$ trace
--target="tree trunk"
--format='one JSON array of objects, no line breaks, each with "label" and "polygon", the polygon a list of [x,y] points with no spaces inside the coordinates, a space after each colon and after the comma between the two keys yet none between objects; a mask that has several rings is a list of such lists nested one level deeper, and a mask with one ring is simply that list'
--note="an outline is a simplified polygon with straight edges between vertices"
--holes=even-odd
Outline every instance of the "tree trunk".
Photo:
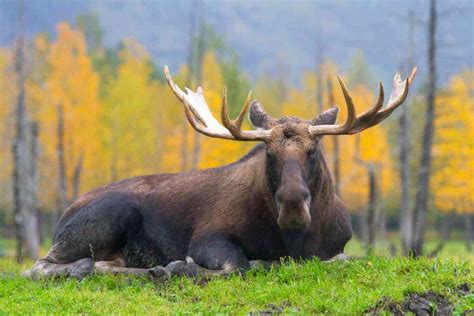
[{"label": "tree trunk", "polygon": [[[67,198],[67,183],[66,166],[64,148],[64,119],[63,106],[58,104],[57,109],[58,118],[57,127],[57,147],[58,169],[58,196],[56,218],[56,222],[60,217],[63,211],[66,209],[68,201]],[[56,227],[53,225],[53,229]]]},{"label": "tree trunk", "polygon": [[447,213],[442,216],[442,220],[440,229],[441,233],[441,238],[444,242],[450,239],[452,223],[452,218],[454,215],[454,213]]},{"label": "tree trunk", "polygon": [[[402,249],[404,255],[409,255],[409,249],[413,239],[413,212],[410,206],[410,115],[408,106],[403,106],[401,109],[401,114],[399,120],[399,126],[400,130],[399,134],[400,146],[399,156],[400,160],[400,166],[399,168],[401,185],[400,208],[400,230]],[[413,59],[415,42],[415,19],[413,10],[409,9],[409,32],[410,36],[408,48],[409,52],[407,60],[407,68],[410,69],[414,63]]]},{"label": "tree trunk", "polygon": [[403,106],[401,110],[401,115],[399,120],[400,128],[400,133],[399,137],[400,141],[400,176],[401,186],[400,209],[400,229],[403,254],[407,255],[413,238],[412,234],[413,218],[412,210],[410,208],[410,168],[409,164],[410,158],[409,114],[406,106]]},{"label": "tree trunk", "polygon": [[13,195],[14,193],[13,202],[14,219],[15,227],[16,253],[17,262],[21,263],[23,260],[23,220],[21,211],[23,207],[22,191],[21,186],[21,176],[20,167],[21,163],[19,158],[21,155],[21,140],[17,137],[12,147],[14,157],[13,176]]},{"label": "tree trunk", "polygon": [[[322,43],[318,35],[319,39],[316,45],[315,67],[316,73],[316,108],[318,113],[322,113],[324,109],[324,90],[323,77],[324,79],[322,68]],[[321,141],[320,146],[323,151],[323,144]],[[318,32],[319,34],[319,27]]]},{"label": "tree trunk", "polygon": [[[333,136],[332,138],[331,136],[333,143],[333,165],[334,177],[335,193],[340,196],[340,159],[339,140],[338,136]],[[335,105],[335,101],[333,88],[332,81],[330,77],[328,77],[327,80],[328,100],[329,106],[331,106]]]},{"label": "tree trunk", "polygon": [[357,220],[358,218],[359,230],[358,228],[359,236],[360,240],[365,244],[367,244],[368,240],[368,234],[367,215],[367,208],[361,208],[358,213]]},{"label": "tree trunk", "polygon": [[39,124],[36,120],[30,123],[30,133],[31,141],[30,146],[31,155],[30,164],[31,184],[32,182],[31,192],[32,210],[36,219],[37,233],[35,233],[38,239],[38,247],[40,247],[44,239],[42,234],[41,223],[41,213],[39,201],[38,196],[39,183],[40,177],[38,163],[39,165],[39,153],[40,149],[39,138]]},{"label": "tree trunk", "polygon": [[322,60],[322,50],[321,45],[318,45],[318,51],[316,59],[317,69],[317,78],[316,76],[317,84],[317,93],[316,95],[317,109],[319,113],[322,113],[324,109],[324,94],[323,81]]},{"label": "tree trunk", "polygon": [[367,243],[369,247],[373,247],[375,242],[376,222],[375,217],[376,219],[377,207],[377,191],[375,169],[372,164],[367,164],[366,166],[368,174],[369,180],[369,191],[367,212],[367,216],[368,238]]},{"label": "tree trunk", "polygon": [[83,160],[83,155],[82,152],[78,159],[75,166],[72,179],[72,191],[71,202],[75,201],[79,196],[80,188],[80,183],[82,170]]},{"label": "tree trunk", "polygon": [[382,186],[383,182],[383,167],[381,163],[376,166],[376,174],[378,177],[376,180],[376,203],[377,203],[376,207],[378,211],[377,216],[377,230],[376,235],[378,235],[382,248],[385,248],[386,243],[387,239],[387,225],[385,207],[382,194],[383,190]]},{"label": "tree trunk", "polygon": [[13,203],[16,244],[16,256],[18,262],[22,262],[24,255],[24,216],[27,205],[26,197],[27,183],[28,157],[27,138],[27,117],[25,101],[25,76],[24,65],[25,61],[24,54],[24,2],[19,0],[18,27],[18,33],[15,56],[15,68],[17,83],[17,97],[15,111],[15,127],[16,133],[14,142],[12,147],[13,161],[13,194],[14,192]]},{"label": "tree trunk", "polygon": [[427,104],[425,115],[425,120],[423,134],[421,158],[420,162],[414,209],[414,216],[415,220],[413,230],[414,239],[409,250],[414,256],[421,256],[423,253],[424,235],[426,223],[427,204],[429,193],[429,184],[432,159],[431,155],[434,130],[436,91],[436,81],[437,77],[436,68],[436,26],[437,22],[436,5],[436,0],[431,0],[428,39],[429,37],[428,52],[428,66]]},{"label": "tree trunk", "polygon": [[118,151],[118,144],[117,146],[118,141],[116,132],[118,128],[118,127],[115,121],[113,121],[112,124],[112,132],[110,145],[111,153],[110,170],[110,174],[111,182],[116,182],[118,179],[118,160],[117,158],[119,154]]},{"label": "tree trunk", "polygon": [[465,231],[466,245],[467,251],[470,252],[472,251],[472,245],[474,238],[474,229],[472,221],[473,215],[471,214],[465,214],[465,225],[466,233]]},{"label": "tree trunk", "polygon": [[32,122],[30,128],[30,149],[28,165],[27,185],[26,190],[27,190],[25,200],[26,203],[23,216],[23,222],[24,226],[23,230],[24,236],[25,253],[30,259],[35,259],[39,256],[40,242],[40,234],[38,216],[39,218],[38,209],[38,195],[37,197],[38,182],[39,178],[37,165],[38,159],[38,126],[37,122]]}]

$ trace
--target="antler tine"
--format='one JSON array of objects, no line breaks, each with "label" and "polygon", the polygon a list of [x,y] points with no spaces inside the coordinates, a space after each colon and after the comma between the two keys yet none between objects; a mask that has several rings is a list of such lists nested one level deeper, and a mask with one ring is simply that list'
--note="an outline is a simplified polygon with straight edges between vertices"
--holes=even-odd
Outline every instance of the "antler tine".
[{"label": "antler tine", "polygon": [[174,82],[170,74],[169,69],[167,65],[164,66],[164,71],[165,77],[167,81],[169,86],[179,100],[184,101],[184,93]]},{"label": "antler tine", "polygon": [[355,106],[354,105],[353,100],[344,83],[338,75],[337,78],[344,96],[345,101],[347,110],[347,117],[345,122],[342,126],[341,124],[341,129],[344,128],[342,129],[346,130],[351,128],[356,118]]},{"label": "antler tine", "polygon": [[410,83],[409,82],[409,78],[406,78],[405,81],[403,93],[392,103],[389,103],[385,109],[382,111],[386,111],[390,110],[392,111],[400,105],[405,101],[408,95]]},{"label": "antler tine", "polygon": [[[182,103],[184,107],[185,111],[185,113],[193,128],[198,129],[198,124],[195,120],[195,113],[192,113],[192,109],[189,108],[189,106],[185,100],[184,94],[185,96],[185,94],[174,82],[169,71],[169,69],[167,65],[164,66],[164,71],[165,77],[169,86],[173,92]],[[205,124],[202,119],[203,118],[197,117],[197,119],[205,125]]]},{"label": "antler tine", "polygon": [[379,94],[378,99],[375,105],[368,110],[364,112],[357,116],[357,119],[364,120],[370,117],[376,113],[382,108],[384,101],[384,90],[382,82],[379,82]]},{"label": "antler tine", "polygon": [[247,112],[250,105],[251,101],[252,90],[250,90],[246,98],[244,105],[241,110],[236,120],[235,120],[239,127],[240,128]]},{"label": "antler tine", "polygon": [[249,91],[245,102],[238,116],[235,120],[231,120],[229,116],[228,110],[227,97],[227,86],[225,86],[223,92],[222,102],[221,115],[221,119],[223,124],[231,133],[234,137],[238,138],[242,138],[242,130],[241,128],[243,120],[250,104],[250,99],[252,91]]},{"label": "antler tine", "polygon": [[410,86],[412,82],[413,81],[415,76],[416,76],[417,70],[417,66],[414,66],[408,78]]},{"label": "antler tine", "polygon": [[227,98],[227,86],[225,85],[223,89],[222,96],[221,115],[221,120],[224,126],[231,131],[232,125],[229,115],[228,111]]},{"label": "antler tine", "polygon": [[356,122],[356,118],[355,107],[351,96],[342,80],[337,76],[340,86],[344,96],[347,110],[347,117],[345,123],[337,125],[317,125],[309,127],[309,131],[312,135],[316,136],[325,135],[330,135],[349,134],[352,127]]}]

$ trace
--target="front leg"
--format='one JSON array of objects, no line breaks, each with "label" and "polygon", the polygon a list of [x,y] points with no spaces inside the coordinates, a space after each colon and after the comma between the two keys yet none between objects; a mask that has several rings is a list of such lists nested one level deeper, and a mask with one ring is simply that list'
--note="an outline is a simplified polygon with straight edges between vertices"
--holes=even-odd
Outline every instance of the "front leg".
[{"label": "front leg", "polygon": [[[261,266],[268,268],[273,265],[277,265],[277,262],[255,260],[249,262],[245,254],[240,246],[225,236],[217,235],[209,235],[208,237],[202,238],[197,241],[192,242],[185,261],[174,261],[168,264],[165,268],[170,275],[203,276],[227,275],[236,271],[245,271],[251,268],[255,268]],[[153,269],[150,271],[153,276]]]},{"label": "front leg", "polygon": [[[250,264],[240,246],[237,245],[228,238],[221,236],[212,235],[192,242],[185,261],[180,260],[171,262],[164,268],[170,275],[202,276],[223,275],[227,275],[236,271],[244,271],[250,269]],[[158,269],[157,273],[160,277],[162,273],[162,267],[155,267]],[[154,276],[154,268],[150,270],[150,274]]]},{"label": "front leg", "polygon": [[197,265],[210,270],[224,270],[230,272],[237,270],[242,271],[248,270],[250,268],[250,264],[246,256],[241,247],[227,236],[217,235],[208,235],[208,236],[201,238],[196,241],[192,242],[188,252],[188,256],[194,259]]}]

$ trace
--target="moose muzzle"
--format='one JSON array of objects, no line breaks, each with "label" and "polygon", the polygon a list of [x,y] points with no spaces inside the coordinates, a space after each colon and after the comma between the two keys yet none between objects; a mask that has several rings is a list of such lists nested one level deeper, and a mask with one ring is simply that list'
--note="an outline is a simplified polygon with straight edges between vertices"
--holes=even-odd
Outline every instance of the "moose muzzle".
[{"label": "moose muzzle", "polygon": [[310,209],[311,201],[311,197],[310,192],[302,176],[301,169],[296,161],[291,161],[286,163],[282,171],[280,185],[276,193],[276,202],[278,210],[278,216],[277,223],[281,229],[306,229],[309,225],[311,221]]}]

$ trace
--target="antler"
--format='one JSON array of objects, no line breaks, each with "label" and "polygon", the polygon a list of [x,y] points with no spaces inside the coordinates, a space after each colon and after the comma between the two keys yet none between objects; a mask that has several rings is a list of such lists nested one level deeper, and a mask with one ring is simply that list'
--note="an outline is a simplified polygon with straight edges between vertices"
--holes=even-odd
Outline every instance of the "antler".
[{"label": "antler", "polygon": [[169,86],[183,105],[187,119],[195,130],[203,134],[211,137],[235,140],[248,141],[265,141],[270,138],[271,130],[259,130],[245,131],[240,128],[250,103],[250,91],[245,103],[237,119],[231,120],[228,115],[227,96],[227,89],[224,87],[222,102],[221,117],[224,127],[214,118],[204,97],[202,88],[198,87],[196,93],[185,87],[186,93],[181,90],[173,81],[167,66],[164,66],[164,73]]},{"label": "antler", "polygon": [[315,136],[330,135],[349,135],[358,133],[379,123],[389,116],[394,110],[404,102],[408,94],[410,84],[411,84],[416,74],[417,68],[415,65],[410,75],[406,80],[401,81],[400,74],[396,73],[393,80],[393,86],[388,105],[383,109],[382,109],[384,98],[384,92],[382,83],[380,81],[379,90],[379,95],[376,104],[366,111],[361,114],[356,116],[355,111],[355,106],[351,97],[345,85],[341,79],[337,77],[344,96],[348,114],[345,123],[337,125],[322,125],[310,126],[309,129],[310,133]]}]

